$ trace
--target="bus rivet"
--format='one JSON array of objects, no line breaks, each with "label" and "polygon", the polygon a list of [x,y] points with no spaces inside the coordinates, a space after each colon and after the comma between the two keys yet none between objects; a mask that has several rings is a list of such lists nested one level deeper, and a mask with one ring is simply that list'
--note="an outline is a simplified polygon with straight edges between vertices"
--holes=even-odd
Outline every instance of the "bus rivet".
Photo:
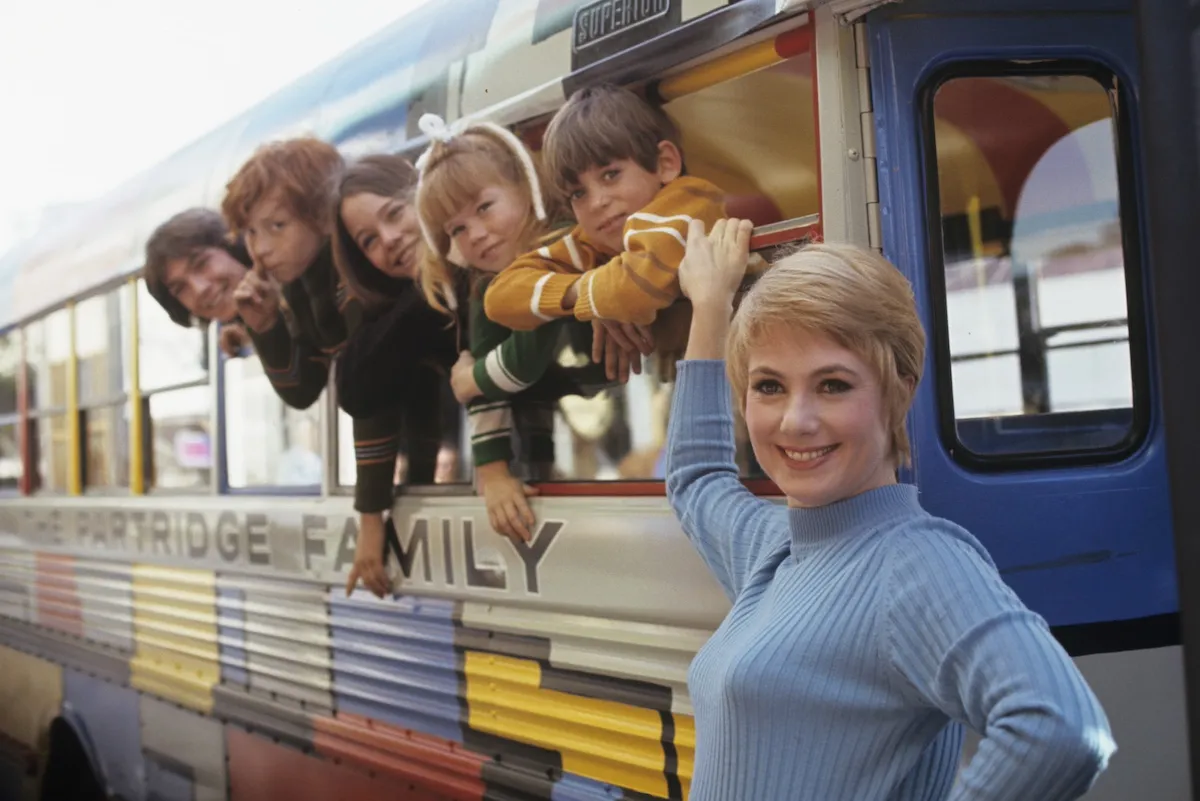
[{"label": "bus rivet", "polygon": [[849,149],[847,154],[850,159],[856,161],[859,159],[859,150],[852,148]]}]

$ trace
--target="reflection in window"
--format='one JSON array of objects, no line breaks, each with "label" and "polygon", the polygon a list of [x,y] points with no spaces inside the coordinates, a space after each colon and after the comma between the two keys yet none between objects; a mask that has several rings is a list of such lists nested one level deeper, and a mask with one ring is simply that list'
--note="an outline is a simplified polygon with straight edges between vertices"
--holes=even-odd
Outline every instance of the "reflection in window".
[{"label": "reflection in window", "polygon": [[127,403],[114,406],[94,408],[84,413],[86,456],[84,482],[89,487],[129,487],[129,424]]},{"label": "reflection in window", "polygon": [[147,487],[160,490],[199,489],[207,488],[211,483],[214,457],[210,418],[212,391],[208,385],[155,393],[148,400],[148,440],[150,444],[147,468]]},{"label": "reflection in window", "polygon": [[689,173],[714,182],[728,194],[729,214],[753,220],[757,226],[818,213],[820,209],[813,96],[814,88],[810,57],[803,54],[770,67],[675,99],[664,107],[680,129]]},{"label": "reflection in window", "polygon": [[18,434],[19,423],[14,422],[0,425],[0,490],[11,490],[17,487],[22,476],[23,470]]},{"label": "reflection in window", "polygon": [[46,492],[65,493],[69,488],[69,431],[65,414],[55,414],[39,418],[34,428],[36,432],[35,449],[38,474],[38,489]]},{"label": "reflection in window", "polygon": [[1128,339],[1124,256],[1119,213],[1115,129],[1108,91],[1090,76],[1043,76],[951,78],[938,88],[933,103],[953,397],[959,439],[969,450],[981,454],[1048,452],[1115,447],[1128,438],[1132,423],[1132,376]]},{"label": "reflection in window", "polygon": [[138,281],[139,348],[139,376],[142,392],[204,380],[207,375],[207,339],[202,329],[181,327],[175,324],[149,293],[142,279]]},{"label": "reflection in window", "polygon": [[127,327],[121,322],[128,319],[128,289],[123,288],[79,302],[76,306],[75,315],[80,404],[84,406],[113,400],[120,397],[129,388],[130,376],[124,355],[127,351]]},{"label": "reflection in window", "polygon": [[224,385],[226,461],[229,486],[234,488],[295,486],[316,489],[322,480],[322,462],[320,454],[320,400],[303,411],[288,407],[278,398],[265,375],[258,359],[239,358],[224,361]]}]

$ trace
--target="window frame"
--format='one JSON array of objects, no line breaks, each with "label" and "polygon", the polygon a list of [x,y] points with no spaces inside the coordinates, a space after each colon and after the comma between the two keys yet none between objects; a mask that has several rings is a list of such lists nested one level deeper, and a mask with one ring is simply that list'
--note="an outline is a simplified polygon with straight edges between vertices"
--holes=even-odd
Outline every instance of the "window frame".
[{"label": "window frame", "polygon": [[[937,408],[937,425],[940,442],[955,463],[978,472],[1007,472],[1120,462],[1130,457],[1147,443],[1152,421],[1149,350],[1142,229],[1141,195],[1137,178],[1138,158],[1135,146],[1136,109],[1127,78],[1115,66],[1098,59],[1050,58],[1033,63],[1018,63],[1011,60],[977,59],[953,62],[931,72],[924,79],[919,98],[919,125],[925,207],[926,264],[931,322],[928,330]],[[954,406],[952,369],[934,109],[934,103],[939,87],[953,79],[1040,76],[1078,76],[1092,79],[1108,94],[1116,148],[1114,153],[1123,262],[1132,400],[1131,423],[1124,438],[1111,446],[989,454],[975,453],[959,436]],[[1036,417],[1032,415],[1012,415],[1013,419]],[[1050,415],[1069,415],[1075,412],[1054,412]]]}]

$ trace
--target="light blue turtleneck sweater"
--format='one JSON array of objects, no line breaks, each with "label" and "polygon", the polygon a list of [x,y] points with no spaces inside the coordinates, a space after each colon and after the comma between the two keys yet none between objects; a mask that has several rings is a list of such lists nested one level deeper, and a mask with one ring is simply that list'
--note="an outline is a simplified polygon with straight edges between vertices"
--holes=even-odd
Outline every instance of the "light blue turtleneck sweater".
[{"label": "light blue turtleneck sweater", "polygon": [[[696,755],[690,801],[896,801],[971,800],[1053,801],[1078,798],[1088,790],[1116,748],[1103,709],[1042,618],[1027,609],[1003,582],[984,548],[966,530],[922,510],[912,485],[888,485],[824,507],[794,510],[755,497],[738,481],[729,386],[722,361],[681,361],[670,420],[667,491],[684,529],[734,604],[729,614],[693,662],[688,679],[696,719]],[[955,782],[964,723],[984,736],[976,754]]]}]

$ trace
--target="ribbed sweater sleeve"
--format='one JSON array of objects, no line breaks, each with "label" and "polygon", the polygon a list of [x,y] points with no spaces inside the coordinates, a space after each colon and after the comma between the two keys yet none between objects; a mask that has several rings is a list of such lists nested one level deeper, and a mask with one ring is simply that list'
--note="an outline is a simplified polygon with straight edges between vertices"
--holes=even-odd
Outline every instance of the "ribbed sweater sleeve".
[{"label": "ribbed sweater sleeve", "polygon": [[668,499],[683,529],[731,599],[740,592],[763,552],[787,543],[786,508],[754,496],[740,481],[736,463],[731,390],[722,360],[691,360],[679,362],[668,427],[666,488]]},{"label": "ribbed sweater sleeve", "polygon": [[891,550],[887,646],[899,682],[955,719],[963,720],[983,736],[977,752],[956,783],[949,801],[1065,801],[1083,796],[1104,769],[1115,747],[1104,711],[1076,667],[1039,615],[1027,609],[978,550],[956,536],[954,526],[931,518],[930,529],[903,529],[888,535],[901,538]]},{"label": "ribbed sweater sleeve", "polygon": [[302,336],[293,337],[281,313],[272,329],[260,334],[247,328],[265,373],[273,389],[283,402],[293,408],[306,409],[319,398],[327,383],[330,358]]}]

